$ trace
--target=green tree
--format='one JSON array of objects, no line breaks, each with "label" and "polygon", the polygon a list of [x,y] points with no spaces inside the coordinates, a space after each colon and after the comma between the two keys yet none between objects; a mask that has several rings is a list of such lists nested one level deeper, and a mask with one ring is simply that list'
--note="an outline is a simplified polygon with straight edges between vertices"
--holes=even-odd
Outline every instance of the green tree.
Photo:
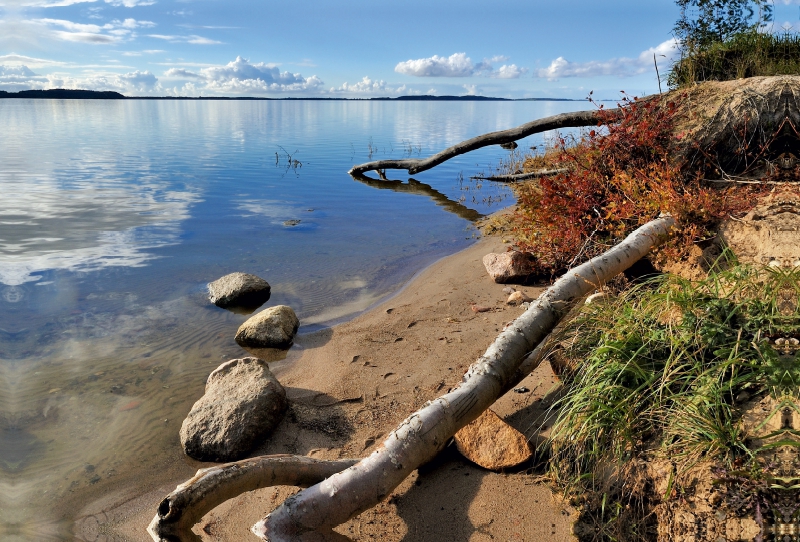
[{"label": "green tree", "polygon": [[672,31],[685,52],[704,50],[716,43],[723,42],[738,34],[757,31],[760,26],[772,20],[772,0],[675,0],[681,11],[681,15]]}]

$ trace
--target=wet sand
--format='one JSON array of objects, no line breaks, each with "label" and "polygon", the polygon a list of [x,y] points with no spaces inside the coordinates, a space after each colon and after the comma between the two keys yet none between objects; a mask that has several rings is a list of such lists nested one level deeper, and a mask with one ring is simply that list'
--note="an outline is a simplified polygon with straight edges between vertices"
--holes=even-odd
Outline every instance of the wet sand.
[{"label": "wet sand", "polygon": [[[291,408],[275,432],[251,455],[289,453],[324,458],[367,456],[398,423],[426,402],[456,386],[468,366],[481,355],[501,329],[524,310],[504,304],[507,296],[487,275],[480,260],[487,252],[506,250],[499,238],[490,237],[421,271],[400,293],[349,322],[298,337],[288,359],[270,365],[291,398]],[[449,446],[436,460],[415,472],[383,502],[337,529],[354,540],[411,541],[465,540],[546,540],[554,542],[572,540],[571,528],[576,512],[537,480],[533,465],[525,465],[508,473],[491,473],[470,463]],[[183,458],[175,436],[175,448],[161,465],[148,465],[138,478],[100,498],[89,490],[82,495],[88,503],[75,522],[75,534],[79,540],[150,540],[145,530],[162,498],[204,464]],[[278,486],[249,493],[228,502],[209,513],[195,529],[204,541],[256,540],[249,531],[250,526],[298,489]],[[548,364],[543,364],[523,382],[529,393],[510,392],[492,407],[498,414],[534,442],[558,384]],[[187,413],[174,411],[164,404],[164,418],[182,418]],[[493,308],[490,312],[476,313],[471,310],[472,303]],[[533,298],[541,289],[521,288]]]}]

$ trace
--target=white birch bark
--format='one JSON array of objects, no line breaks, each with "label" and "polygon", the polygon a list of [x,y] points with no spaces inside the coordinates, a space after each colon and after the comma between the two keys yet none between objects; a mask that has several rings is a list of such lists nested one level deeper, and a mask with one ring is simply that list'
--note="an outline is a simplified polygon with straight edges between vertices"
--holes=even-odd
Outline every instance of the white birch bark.
[{"label": "white birch bark", "polygon": [[354,465],[291,497],[251,529],[258,537],[271,542],[307,542],[339,539],[331,529],[375,505],[385,498],[415,469],[434,458],[457,431],[475,419],[499,397],[519,375],[518,370],[524,359],[558,322],[572,302],[596,289],[646,255],[650,249],[666,237],[675,223],[672,217],[666,216],[647,223],[610,250],[568,272],[543,293],[530,307],[498,336],[483,355],[468,370],[457,388],[431,402],[407,418],[394,430],[377,450]]},{"label": "white birch bark", "polygon": [[281,485],[308,487],[356,463],[355,459],[328,461],[293,455],[273,455],[257,457],[198,470],[194,477],[180,485],[159,504],[157,513],[147,530],[155,542],[201,540],[192,533],[191,528],[207,513],[220,504],[243,493],[266,487]]}]

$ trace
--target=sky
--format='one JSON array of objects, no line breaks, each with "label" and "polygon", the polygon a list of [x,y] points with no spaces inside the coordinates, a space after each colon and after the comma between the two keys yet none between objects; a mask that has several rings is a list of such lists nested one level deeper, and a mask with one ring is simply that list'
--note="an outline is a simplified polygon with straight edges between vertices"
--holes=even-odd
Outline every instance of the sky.
[{"label": "sky", "polygon": [[[618,99],[621,90],[639,97],[659,91],[653,58],[655,54],[662,77],[676,56],[676,43],[670,31],[680,13],[672,0],[505,0],[496,3],[485,0],[293,0],[0,0],[0,89],[10,91],[49,88],[74,88],[117,91],[129,96],[390,97],[419,94],[448,95],[478,95],[511,98],[584,98],[592,91],[597,98]],[[775,26],[800,29],[800,0],[775,0]]]}]

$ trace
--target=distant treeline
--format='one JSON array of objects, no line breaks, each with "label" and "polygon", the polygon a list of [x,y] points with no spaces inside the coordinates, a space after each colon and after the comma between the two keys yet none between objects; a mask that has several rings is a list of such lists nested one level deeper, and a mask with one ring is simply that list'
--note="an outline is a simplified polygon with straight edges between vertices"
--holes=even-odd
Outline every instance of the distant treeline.
[{"label": "distant treeline", "polygon": [[12,92],[0,91],[0,98],[47,99],[125,99],[126,97],[118,92],[110,91],[75,90],[65,89],[50,89],[48,90],[25,90],[14,93]]},{"label": "distant treeline", "polygon": [[47,90],[25,90],[17,92],[0,91],[0,98],[45,99],[124,99],[147,100],[326,100],[330,101],[357,100],[398,101],[585,101],[560,98],[532,98],[520,100],[480,96],[437,96],[427,95],[413,96],[365,98],[333,98],[297,97],[277,98],[247,97],[129,97],[114,91],[73,90],[69,89],[49,89]]}]

